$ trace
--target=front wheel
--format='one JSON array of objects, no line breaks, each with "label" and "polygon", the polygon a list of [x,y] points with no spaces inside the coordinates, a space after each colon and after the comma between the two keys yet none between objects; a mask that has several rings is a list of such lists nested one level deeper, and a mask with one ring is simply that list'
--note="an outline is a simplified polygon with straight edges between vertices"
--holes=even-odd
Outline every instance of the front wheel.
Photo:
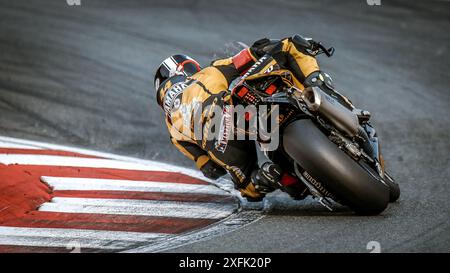
[{"label": "front wheel", "polygon": [[285,128],[283,132],[283,146],[286,153],[313,177],[317,180],[341,202],[349,207],[358,214],[365,215],[375,215],[380,213],[385,210],[389,202],[389,195],[390,191],[388,187],[376,179],[344,152],[328,139],[326,135],[309,119],[295,120]]},{"label": "front wheel", "polygon": [[385,180],[388,186],[389,186],[390,192],[389,198],[391,203],[395,202],[399,199],[400,195],[400,188],[399,186],[390,175],[386,173],[385,176],[387,176]]}]

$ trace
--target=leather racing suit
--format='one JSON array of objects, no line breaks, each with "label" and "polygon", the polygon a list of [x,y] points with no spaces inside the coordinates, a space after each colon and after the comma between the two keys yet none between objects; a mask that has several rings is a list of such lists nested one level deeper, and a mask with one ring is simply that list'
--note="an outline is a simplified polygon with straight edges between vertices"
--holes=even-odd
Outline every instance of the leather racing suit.
[{"label": "leather racing suit", "polygon": [[[209,120],[215,114],[208,110],[217,105],[225,110],[224,106],[233,104],[233,98],[229,89],[231,82],[246,73],[249,68],[261,57],[268,54],[283,68],[292,71],[294,84],[302,90],[307,86],[325,84],[325,80],[314,55],[310,53],[308,41],[299,35],[279,40],[271,40],[266,38],[256,41],[252,46],[229,58],[215,60],[207,67],[190,77],[180,76],[175,76],[167,80],[160,85],[160,94],[166,117],[166,124],[170,134],[171,141],[179,151],[195,162],[196,166],[208,177],[213,179],[225,174],[225,169],[230,174],[235,185],[244,197],[258,199],[261,195],[250,181],[250,176],[253,171],[258,168],[257,161],[256,148],[253,141],[247,140],[230,140],[224,142],[220,139],[208,139],[207,133],[211,130]],[[194,124],[200,124],[197,128]]]}]

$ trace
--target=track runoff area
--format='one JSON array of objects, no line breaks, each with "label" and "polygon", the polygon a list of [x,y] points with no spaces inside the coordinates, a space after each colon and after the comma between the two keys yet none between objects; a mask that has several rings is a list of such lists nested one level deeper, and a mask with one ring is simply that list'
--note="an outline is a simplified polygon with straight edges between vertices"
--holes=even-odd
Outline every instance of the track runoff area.
[{"label": "track runoff area", "polygon": [[235,230],[260,218],[261,214],[255,211],[247,211],[243,210],[239,199],[230,187],[213,184],[198,171],[157,162],[92,151],[5,137],[0,137],[0,253],[21,252],[82,252],[159,252]]}]

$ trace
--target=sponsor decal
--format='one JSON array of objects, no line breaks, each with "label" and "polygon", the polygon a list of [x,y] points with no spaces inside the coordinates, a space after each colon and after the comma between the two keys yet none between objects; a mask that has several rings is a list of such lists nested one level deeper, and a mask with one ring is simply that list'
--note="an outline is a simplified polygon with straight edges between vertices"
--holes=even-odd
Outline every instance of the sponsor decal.
[{"label": "sponsor decal", "polygon": [[269,58],[267,57],[269,56],[264,55],[266,56],[261,57],[258,61],[254,63],[252,67],[242,76],[241,81],[247,77],[255,71],[259,66],[260,65]]},{"label": "sponsor decal", "polygon": [[308,173],[305,171],[304,170],[303,175],[318,191],[328,197],[335,198],[334,196],[325,189],[321,183],[314,178]]},{"label": "sponsor decal", "polygon": [[166,92],[164,100],[164,110],[168,116],[171,112],[176,110],[180,107],[181,103],[181,95],[183,92],[185,88],[189,86],[185,82],[181,82],[175,84]]},{"label": "sponsor decal", "polygon": [[270,67],[263,72],[263,74],[267,74],[273,71],[274,69],[274,65],[271,65]]},{"label": "sponsor decal", "polygon": [[215,143],[215,149],[220,152],[224,153],[227,147],[228,141],[230,136],[233,132],[232,119],[233,110],[232,106],[228,105],[223,107],[222,117],[221,121],[220,130],[218,138]]}]

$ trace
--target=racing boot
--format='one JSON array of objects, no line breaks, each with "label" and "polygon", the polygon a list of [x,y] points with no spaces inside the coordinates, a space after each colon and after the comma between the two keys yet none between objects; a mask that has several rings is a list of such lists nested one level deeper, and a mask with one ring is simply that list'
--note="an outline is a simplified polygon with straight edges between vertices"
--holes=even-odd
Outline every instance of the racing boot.
[{"label": "racing boot", "polygon": [[279,187],[279,183],[281,176],[282,172],[281,168],[277,165],[270,162],[265,162],[260,169],[253,171],[251,175],[247,185],[239,189],[241,196],[245,197],[249,202],[257,202],[262,201],[266,194],[275,190]]},{"label": "racing boot", "polygon": [[271,192],[281,187],[280,181],[283,173],[283,171],[280,166],[271,162],[264,162],[260,169],[254,171],[251,176],[251,182],[255,185],[255,189],[264,194]]}]

